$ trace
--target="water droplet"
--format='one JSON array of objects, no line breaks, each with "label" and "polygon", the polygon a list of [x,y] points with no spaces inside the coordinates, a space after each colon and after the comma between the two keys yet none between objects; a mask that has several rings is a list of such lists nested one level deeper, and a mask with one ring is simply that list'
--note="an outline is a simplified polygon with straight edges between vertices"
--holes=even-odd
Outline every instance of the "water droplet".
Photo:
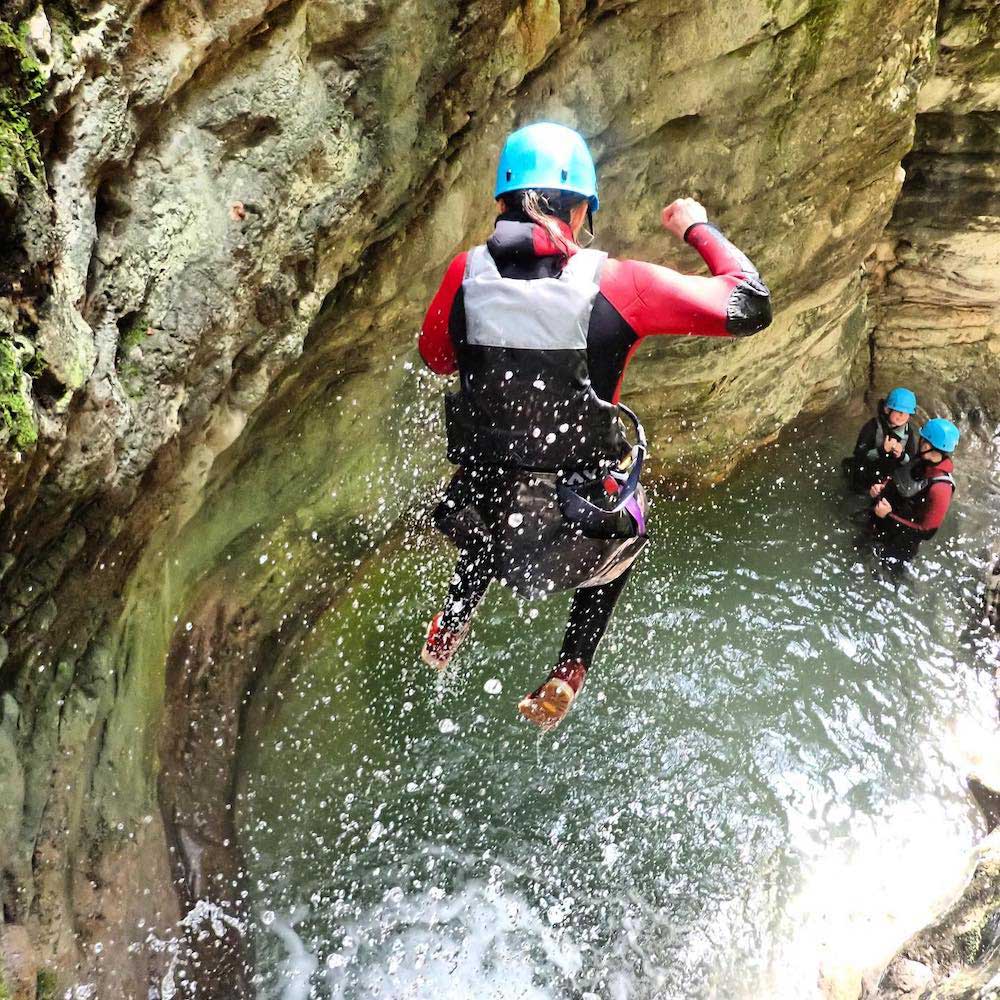
[{"label": "water droplet", "polygon": [[266,926],[270,926],[274,922],[275,914],[272,910],[266,910],[261,915],[261,922]]},{"label": "water droplet", "polygon": [[512,527],[518,527],[522,524],[524,519],[522,514],[518,513],[512,513],[508,518],[508,524]]},{"label": "water droplet", "polygon": [[548,908],[547,917],[551,924],[560,924],[565,918],[565,913],[559,905],[554,904]]},{"label": "water droplet", "polygon": [[545,382],[541,378],[537,378],[533,383],[533,387],[539,390],[545,390],[546,386]]},{"label": "water droplet", "polygon": [[385,826],[380,822],[377,821],[372,824],[368,834],[368,843],[374,843],[385,833]]},{"label": "water droplet", "polygon": [[491,695],[497,695],[501,693],[502,689],[502,684],[500,680],[496,678],[492,678],[485,681],[484,688],[485,692]]},{"label": "water droplet", "polygon": [[456,732],[458,728],[455,722],[448,718],[443,718],[438,725],[439,731],[443,734],[447,735]]}]

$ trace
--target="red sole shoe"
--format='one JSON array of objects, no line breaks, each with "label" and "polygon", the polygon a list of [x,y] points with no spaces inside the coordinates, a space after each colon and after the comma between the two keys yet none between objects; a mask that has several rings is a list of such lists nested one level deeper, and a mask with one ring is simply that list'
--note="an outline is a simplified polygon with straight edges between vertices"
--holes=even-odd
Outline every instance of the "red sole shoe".
[{"label": "red sole shoe", "polygon": [[442,613],[438,612],[428,625],[426,639],[420,655],[423,662],[439,671],[446,669],[455,653],[467,635],[471,626],[471,619],[457,632],[444,632],[440,625]]}]

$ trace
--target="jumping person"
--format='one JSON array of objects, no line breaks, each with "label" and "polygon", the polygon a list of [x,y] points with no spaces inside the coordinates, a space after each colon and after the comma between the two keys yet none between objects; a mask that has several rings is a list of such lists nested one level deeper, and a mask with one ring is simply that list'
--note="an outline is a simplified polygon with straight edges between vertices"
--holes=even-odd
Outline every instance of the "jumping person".
[{"label": "jumping person", "polygon": [[959,442],[960,432],[953,423],[945,419],[938,418],[928,421],[920,430],[919,459],[908,465],[898,467],[893,477],[872,485],[870,494],[875,502],[873,509],[873,526],[875,538],[887,555],[902,562],[911,560],[916,554],[921,542],[932,538],[945,518],[955,490],[954,467],[951,456]]},{"label": "jumping person", "polygon": [[[435,523],[460,549],[444,608],[430,623],[421,657],[443,670],[467,634],[474,610],[494,579],[527,596],[574,589],[569,621],[557,663],[545,683],[518,703],[521,714],[547,730],[560,722],[576,698],[645,537],[646,499],[638,480],[646,445],[640,423],[619,401],[622,378],[633,351],[646,335],[748,336],[766,327],[772,318],[769,293],[751,262],[709,222],[704,208],[691,198],[678,199],[662,211],[662,225],[701,253],[713,276],[688,276],[652,263],[611,259],[604,253],[579,246],[581,230],[599,208],[595,167],[583,137],[565,126],[541,122],[510,134],[499,158],[495,191],[499,214],[487,243],[454,257],[426,314],[419,340],[420,355],[435,374],[461,376],[458,390],[445,396],[448,456],[459,467],[434,513]],[[630,448],[622,418],[632,426],[639,443]]]},{"label": "jumping person", "polygon": [[852,455],[844,459],[842,465],[852,490],[858,493],[867,493],[875,483],[890,478],[898,467],[914,460],[917,454],[917,434],[910,424],[910,417],[916,412],[917,402],[915,394],[907,388],[897,387],[892,390],[884,400],[879,400],[875,416],[862,426]]}]

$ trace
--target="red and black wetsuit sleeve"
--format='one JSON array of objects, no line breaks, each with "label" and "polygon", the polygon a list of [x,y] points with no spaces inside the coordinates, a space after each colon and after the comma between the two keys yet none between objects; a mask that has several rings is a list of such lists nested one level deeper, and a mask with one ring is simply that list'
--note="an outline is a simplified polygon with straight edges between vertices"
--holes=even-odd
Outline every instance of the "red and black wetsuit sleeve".
[{"label": "red and black wetsuit sleeve", "polygon": [[770,294],[751,261],[710,223],[698,223],[688,228],[684,238],[702,257],[711,272],[711,276],[689,275],[652,263],[629,260],[608,260],[601,274],[600,292],[592,314],[588,339],[588,352],[592,381],[599,396],[617,402],[627,362],[643,337],[654,335],[750,336],[770,325],[772,314]]},{"label": "red and black wetsuit sleeve", "polygon": [[418,342],[419,353],[427,366],[438,375],[449,375],[457,372],[457,362],[449,330],[450,318],[457,294],[460,290],[464,274],[467,254],[463,251],[452,260],[425,316]]},{"label": "red and black wetsuit sleeve", "polygon": [[758,332],[771,322],[771,309],[769,292],[748,258],[709,223],[698,223],[688,229],[684,239],[699,252],[712,273],[710,277],[684,274],[669,268],[647,262],[628,260],[609,260],[602,271],[600,290],[622,316],[638,337],[666,334],[678,335],[745,336]]},{"label": "red and black wetsuit sleeve", "polygon": [[943,522],[950,505],[954,491],[950,482],[943,481],[931,483],[916,520],[907,519],[895,513],[886,515],[901,526],[917,533],[925,540],[933,536]]}]

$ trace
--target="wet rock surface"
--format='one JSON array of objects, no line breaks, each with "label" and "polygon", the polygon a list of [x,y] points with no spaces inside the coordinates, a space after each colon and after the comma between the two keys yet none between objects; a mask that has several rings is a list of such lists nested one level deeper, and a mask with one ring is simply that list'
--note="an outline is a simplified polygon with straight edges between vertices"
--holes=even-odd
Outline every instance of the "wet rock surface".
[{"label": "wet rock surface", "polygon": [[899,1000],[918,997],[924,1000],[956,1000],[960,997],[982,997],[990,995],[990,988],[996,989],[996,977],[1000,969],[996,945],[1000,938],[1000,839],[995,831],[981,844],[971,879],[958,900],[933,923],[908,941],[865,995],[873,1000]]},{"label": "wet rock surface", "polygon": [[[227,818],[246,712],[265,711],[276,657],[261,662],[258,650],[293,639],[340,591],[354,564],[443,471],[435,450],[438,392],[412,368],[412,343],[422,310],[451,254],[482,237],[492,215],[488,178],[501,137],[516,123],[548,115],[578,126],[592,141],[603,183],[598,242],[610,251],[694,269],[699,263],[658,229],[658,206],[680,193],[694,194],[756,263],[775,292],[777,321],[765,334],[744,342],[654,341],[644,346],[628,378],[628,394],[657,440],[660,470],[680,480],[721,475],[792,419],[819,412],[871,378],[882,387],[895,378],[902,350],[921,349],[941,375],[940,396],[960,407],[992,405],[996,216],[986,195],[996,154],[995,11],[972,3],[938,10],[928,0],[847,3],[223,3],[212,7],[13,4],[3,8],[10,37],[1,38],[11,95],[0,132],[0,863],[5,921],[26,929],[53,989],[93,983],[100,996],[184,981],[170,946],[182,913],[199,900],[221,904],[224,945],[239,922],[239,858],[233,853]],[[920,137],[908,176],[923,177],[946,211],[933,214],[914,179],[896,204],[915,124]],[[210,977],[206,989],[237,990],[244,956],[212,958],[211,968],[237,971],[223,984]],[[868,298],[885,298],[871,341]],[[952,400],[943,386],[958,376],[970,396]],[[930,305],[911,291],[929,283],[942,294]],[[874,282],[860,271],[879,242]],[[906,318],[934,313],[930,332]]]},{"label": "wet rock surface", "polygon": [[1000,269],[1000,69],[997,59],[1000,13],[996,5],[967,0],[947,0],[938,13],[938,54],[933,74],[920,93],[914,146],[903,162],[907,176],[891,222],[878,249],[876,271],[884,275],[874,309],[873,366],[888,383],[904,380],[911,371],[921,370],[930,389],[920,399],[930,410],[944,406],[975,418],[982,412],[996,413],[998,401],[1000,342],[997,277]]}]

